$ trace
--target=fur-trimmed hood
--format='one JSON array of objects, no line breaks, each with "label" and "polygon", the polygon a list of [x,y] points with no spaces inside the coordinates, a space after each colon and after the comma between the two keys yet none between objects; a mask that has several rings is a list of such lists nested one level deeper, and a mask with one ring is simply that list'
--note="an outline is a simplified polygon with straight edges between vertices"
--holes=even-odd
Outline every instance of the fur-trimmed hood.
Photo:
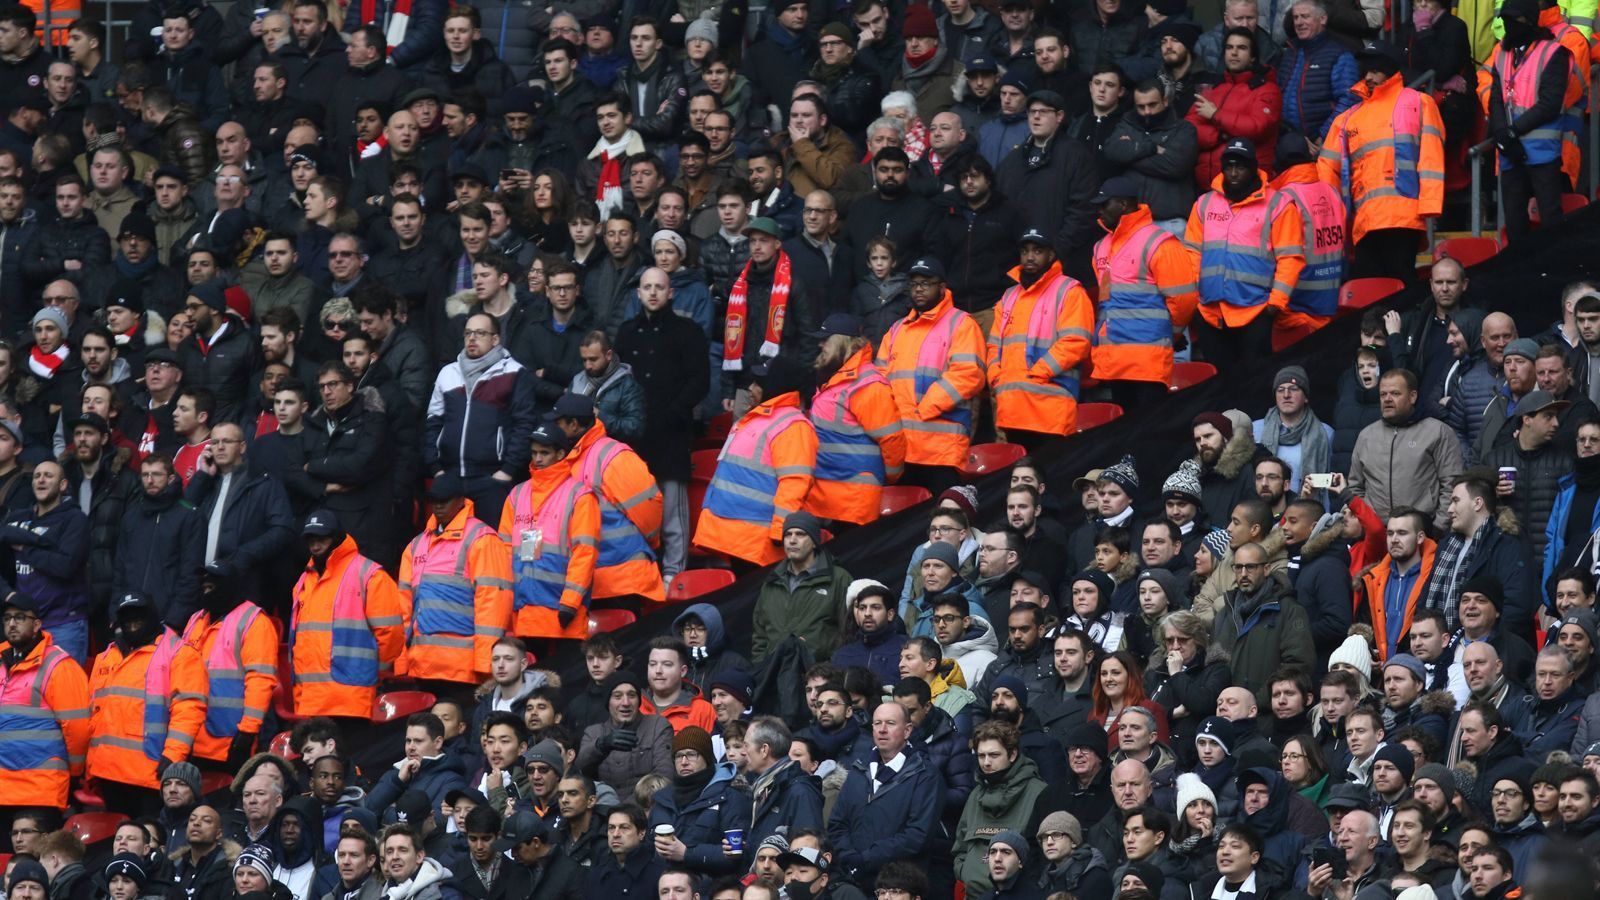
[{"label": "fur-trimmed hood", "polygon": [[1300,554],[1303,562],[1316,557],[1334,548],[1342,548],[1342,530],[1337,527],[1328,527],[1313,533],[1301,547]]},{"label": "fur-trimmed hood", "polygon": [[[1216,464],[1211,471],[1224,480],[1230,480],[1236,477],[1254,457],[1256,444],[1253,436],[1252,422],[1247,415],[1237,410],[1229,410],[1223,414],[1233,423],[1233,434],[1225,444]],[[1199,464],[1203,475],[1207,473],[1206,465],[1196,455],[1195,460]]]},{"label": "fur-trimmed hood", "polygon": [[1498,509],[1495,521],[1496,527],[1504,533],[1518,538],[1522,532],[1521,524],[1514,511],[1508,506],[1503,506]]},{"label": "fur-trimmed hood", "polygon": [[1447,721],[1455,714],[1457,708],[1454,696],[1447,690],[1438,690],[1423,693],[1417,700],[1419,711],[1425,714],[1433,714],[1441,716]]},{"label": "fur-trimmed hood", "polygon": [[459,316],[466,316],[477,302],[476,294],[470,288],[455,293],[446,298],[446,307],[445,311],[446,317],[452,319]]},{"label": "fur-trimmed hood", "polygon": [[1137,563],[1138,557],[1136,553],[1125,554],[1123,559],[1116,569],[1109,573],[1116,586],[1120,587],[1136,576],[1138,567]]}]

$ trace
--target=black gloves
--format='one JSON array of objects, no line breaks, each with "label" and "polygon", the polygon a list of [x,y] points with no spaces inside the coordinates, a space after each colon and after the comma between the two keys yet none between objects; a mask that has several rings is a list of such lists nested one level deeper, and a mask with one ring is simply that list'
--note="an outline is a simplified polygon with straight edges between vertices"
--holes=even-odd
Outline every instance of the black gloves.
[{"label": "black gloves", "polygon": [[630,729],[614,731],[610,736],[611,750],[626,752],[630,752],[636,749],[638,745],[638,736],[636,732]]},{"label": "black gloves", "polygon": [[240,769],[253,753],[256,740],[259,735],[240,732],[234,736],[231,742],[227,758],[227,764],[230,769],[235,770]]},{"label": "black gloves", "polygon": [[1515,164],[1521,165],[1526,163],[1527,155],[1520,139],[1511,127],[1507,126],[1496,130],[1492,136],[1497,149],[1506,159]]},{"label": "black gloves", "polygon": [[568,628],[577,616],[578,610],[572,607],[563,605],[559,607],[558,614],[558,619],[560,624],[563,629]]}]

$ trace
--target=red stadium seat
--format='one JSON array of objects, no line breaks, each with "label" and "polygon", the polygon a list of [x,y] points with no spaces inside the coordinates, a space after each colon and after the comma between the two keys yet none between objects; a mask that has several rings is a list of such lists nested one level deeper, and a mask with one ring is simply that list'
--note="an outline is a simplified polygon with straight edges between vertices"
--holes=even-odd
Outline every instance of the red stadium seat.
[{"label": "red stadium seat", "polygon": [[201,778],[202,795],[209,796],[230,789],[234,777],[227,772],[215,771],[203,771]]},{"label": "red stadium seat", "polygon": [[[1587,206],[1589,202],[1587,198],[1580,194],[1570,193],[1563,193],[1561,199],[1564,213],[1570,214],[1578,211]],[[1536,200],[1530,198],[1529,205],[1529,216],[1532,223],[1539,224],[1541,219]]]},{"label": "red stadium seat", "polygon": [[1214,377],[1218,371],[1214,365],[1204,362],[1175,362],[1173,367],[1172,380],[1170,387],[1170,391],[1179,391],[1193,386]]},{"label": "red stadium seat", "polygon": [[376,724],[383,724],[406,718],[412,714],[429,710],[437,700],[436,696],[430,692],[410,690],[400,690],[381,693],[375,700],[371,719]]},{"label": "red stadium seat", "polygon": [[691,480],[709,484],[717,466],[720,450],[704,449],[691,452]]},{"label": "red stadium seat", "polygon": [[1006,468],[1026,454],[1025,448],[1018,444],[1004,443],[985,443],[970,446],[967,462],[961,468],[962,475],[971,478]]},{"label": "red stadium seat", "polygon": [[1375,277],[1350,280],[1342,285],[1339,291],[1338,307],[1341,313],[1347,313],[1362,310],[1405,288],[1405,283],[1399,279]]},{"label": "red stadium seat", "polygon": [[931,499],[933,494],[925,488],[916,486],[909,486],[891,485],[883,489],[880,507],[880,515],[887,516],[896,513]]},{"label": "red stadium seat", "polygon": [[64,828],[77,836],[86,846],[112,839],[119,824],[128,818],[127,814],[120,812],[83,812],[70,817],[65,823]]},{"label": "red stadium seat", "polygon": [[718,590],[734,583],[735,577],[731,571],[719,569],[693,569],[681,571],[674,576],[668,588],[666,597],[668,603],[687,602]]},{"label": "red stadium seat", "polygon": [[604,609],[600,610],[592,610],[589,615],[589,634],[592,636],[598,633],[606,633],[613,632],[632,624],[636,621],[636,617],[633,613],[626,610],[614,609]]},{"label": "red stadium seat", "polygon": [[1444,258],[1450,258],[1468,267],[1474,266],[1491,258],[1501,251],[1500,243],[1494,238],[1465,236],[1445,239],[1437,243],[1433,252],[1434,262]]},{"label": "red stadium seat", "polygon": [[294,711],[289,646],[285,643],[280,645],[277,672],[278,683],[274,693],[274,711],[281,721],[291,724],[305,718]]},{"label": "red stadium seat", "polygon": [[92,785],[92,781],[86,781],[85,786],[76,789],[73,793],[73,798],[80,806],[104,808],[105,802]]},{"label": "red stadium seat", "polygon": [[292,761],[299,758],[299,755],[292,746],[292,731],[286,730],[274,735],[269,743],[269,752],[284,759]]},{"label": "red stadium seat", "polygon": [[1089,430],[1112,421],[1122,416],[1124,412],[1123,408],[1113,403],[1080,403],[1077,408],[1077,426],[1079,431]]}]

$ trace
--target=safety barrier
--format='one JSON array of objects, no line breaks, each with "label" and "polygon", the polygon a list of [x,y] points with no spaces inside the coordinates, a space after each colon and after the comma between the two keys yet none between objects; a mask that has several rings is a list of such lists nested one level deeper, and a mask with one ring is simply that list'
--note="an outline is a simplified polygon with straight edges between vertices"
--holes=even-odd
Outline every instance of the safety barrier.
[{"label": "safety barrier", "polygon": [[[1596,78],[1600,78],[1600,63],[1592,64],[1589,75],[1590,96],[1586,98],[1586,119],[1585,168],[1588,183],[1576,186],[1585,197],[1592,198],[1600,181],[1600,116],[1595,113]],[[1494,141],[1490,138],[1471,147],[1468,154],[1471,168],[1471,211],[1470,215],[1471,233],[1474,237],[1482,237],[1484,218],[1482,188],[1482,172],[1486,159],[1493,159]],[[1498,236],[1504,222],[1503,195],[1500,189],[1500,180],[1496,175],[1495,232]]]}]

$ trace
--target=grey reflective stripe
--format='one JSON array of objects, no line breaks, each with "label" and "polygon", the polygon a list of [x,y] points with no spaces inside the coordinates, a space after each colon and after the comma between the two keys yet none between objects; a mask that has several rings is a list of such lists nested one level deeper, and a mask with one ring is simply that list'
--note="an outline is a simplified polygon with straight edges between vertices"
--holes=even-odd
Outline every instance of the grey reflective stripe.
[{"label": "grey reflective stripe", "polygon": [[403,620],[401,616],[369,616],[367,621],[370,627],[397,627],[403,625]]},{"label": "grey reflective stripe", "polygon": [[212,707],[222,709],[243,709],[244,703],[243,698],[212,697],[208,699],[208,707]]},{"label": "grey reflective stripe", "polygon": [[62,734],[59,729],[49,728],[45,729],[14,729],[6,733],[6,740],[43,740],[61,738]]},{"label": "grey reflective stripe", "polygon": [[244,708],[244,715],[259,718],[264,718],[267,710],[248,706]]},{"label": "grey reflective stripe", "polygon": [[498,578],[490,576],[479,576],[476,583],[480,586],[486,586],[494,588],[509,590],[513,588],[513,580]]},{"label": "grey reflective stripe", "polygon": [[101,735],[90,738],[89,748],[105,746],[132,751],[143,754],[144,750],[142,741],[138,741],[113,735]]},{"label": "grey reflective stripe", "polygon": [[442,584],[460,587],[469,587],[473,584],[471,580],[459,574],[450,575],[434,573],[430,573],[422,576],[418,584]]},{"label": "grey reflective stripe", "polygon": [[301,621],[296,624],[295,631],[302,634],[307,633],[332,633],[334,624],[330,621]]},{"label": "grey reflective stripe", "polygon": [[440,647],[452,649],[472,649],[474,645],[474,638],[442,634],[418,634],[413,641],[413,647]]},{"label": "grey reflective stripe", "polygon": [[192,748],[194,737],[190,735],[179,732],[168,730],[165,735],[165,739],[173,741],[185,746]]},{"label": "grey reflective stripe", "polygon": [[957,423],[935,420],[931,421],[907,420],[904,423],[904,430],[911,431],[966,435],[966,430]]},{"label": "grey reflective stripe", "polygon": [[[51,710],[39,707],[10,704],[0,705],[0,716],[7,716],[21,718],[35,718],[53,721],[56,717]],[[14,737],[17,732],[7,732],[6,737]]]},{"label": "grey reflective stripe", "polygon": [[142,702],[146,700],[147,694],[146,690],[113,685],[103,685],[95,694],[96,698],[105,697],[120,697],[138,700]]},{"label": "grey reflective stripe", "polygon": [[333,683],[331,673],[304,673],[297,671],[293,674],[295,682],[300,684]]},{"label": "grey reflective stripe", "polygon": [[993,392],[998,395],[1012,392],[1038,394],[1049,396],[1061,396],[1066,395],[1067,391],[1054,383],[1044,384],[1028,381],[1012,381],[1003,382],[995,387]]},{"label": "grey reflective stripe", "polygon": [[331,650],[330,658],[340,658],[377,661],[377,652],[363,648],[336,647]]},{"label": "grey reflective stripe", "polygon": [[68,711],[55,711],[54,714],[57,719],[65,721],[83,719],[87,719],[91,716],[88,709],[77,709]]}]

